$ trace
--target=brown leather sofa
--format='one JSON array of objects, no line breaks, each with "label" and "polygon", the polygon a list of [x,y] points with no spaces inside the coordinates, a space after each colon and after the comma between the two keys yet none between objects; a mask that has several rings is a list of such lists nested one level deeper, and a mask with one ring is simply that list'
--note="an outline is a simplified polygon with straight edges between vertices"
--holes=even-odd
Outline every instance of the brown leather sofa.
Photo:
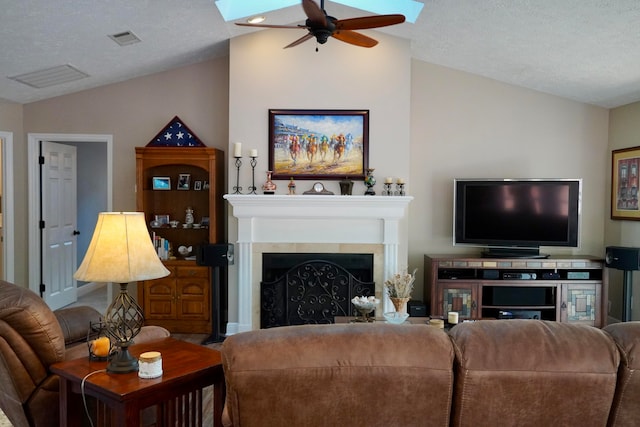
[{"label": "brown leather sofa", "polygon": [[291,326],[241,333],[227,338],[222,347],[227,392],[224,425],[237,427],[298,425],[303,426],[564,426],[640,426],[640,382],[635,371],[640,362],[640,322],[613,324],[602,330],[589,326],[534,320],[488,320],[457,325],[448,332],[425,325],[349,324]]},{"label": "brown leather sofa", "polygon": [[[7,416],[14,427],[54,427],[59,425],[59,404],[58,399],[59,377],[49,372],[49,366],[57,362],[88,356],[87,333],[90,321],[97,321],[101,314],[91,307],[78,307],[58,310],[53,313],[42,299],[29,290],[4,281],[0,281],[0,385],[0,407]],[[144,328],[136,338],[137,343],[169,336],[169,332],[164,328],[149,326]]]}]

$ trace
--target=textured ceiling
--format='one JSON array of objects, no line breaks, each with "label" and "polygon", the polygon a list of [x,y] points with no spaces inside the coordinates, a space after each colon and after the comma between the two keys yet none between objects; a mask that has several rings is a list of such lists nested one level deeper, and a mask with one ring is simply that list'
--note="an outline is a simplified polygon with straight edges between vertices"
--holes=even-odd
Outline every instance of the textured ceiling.
[{"label": "textured ceiling", "polygon": [[[406,23],[378,31],[410,39],[414,58],[571,99],[609,108],[640,101],[640,0],[424,0],[424,9],[415,24]],[[74,1],[52,0],[0,0],[0,98],[19,103],[27,103],[157,72],[228,54],[228,39],[252,30],[225,23],[212,0],[92,0]],[[17,75],[68,64],[88,74],[88,78],[41,89],[33,88],[9,78]],[[304,22],[304,13],[299,5],[266,14],[270,24],[295,24]],[[330,15],[345,18],[368,15],[365,11],[347,7],[327,0],[324,5]],[[123,47],[116,44],[108,35],[132,30],[143,42]],[[293,49],[315,49],[314,43],[308,42]]]}]

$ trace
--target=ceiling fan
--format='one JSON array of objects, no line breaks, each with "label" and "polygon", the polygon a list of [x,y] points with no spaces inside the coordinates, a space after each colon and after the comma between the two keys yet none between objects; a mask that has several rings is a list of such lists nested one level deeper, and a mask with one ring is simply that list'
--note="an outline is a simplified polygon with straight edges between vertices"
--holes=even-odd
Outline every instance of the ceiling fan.
[{"label": "ceiling fan", "polygon": [[235,23],[240,26],[268,28],[307,29],[307,34],[284,47],[289,48],[296,46],[312,38],[316,39],[318,44],[325,44],[329,37],[333,37],[341,41],[358,46],[370,48],[378,44],[379,41],[352,30],[370,29],[398,24],[405,22],[405,16],[401,14],[375,15],[340,20],[328,15],[324,9],[324,0],[320,0],[320,6],[312,0],[302,0],[302,6],[307,17],[305,24],[292,26],[242,23]]}]

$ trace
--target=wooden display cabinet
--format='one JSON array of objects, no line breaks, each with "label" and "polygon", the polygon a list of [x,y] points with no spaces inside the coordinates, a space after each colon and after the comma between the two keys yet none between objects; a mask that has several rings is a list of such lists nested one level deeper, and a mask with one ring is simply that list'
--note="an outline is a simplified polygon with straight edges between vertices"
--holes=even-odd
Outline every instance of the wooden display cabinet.
[{"label": "wooden display cabinet", "polygon": [[587,256],[554,257],[547,259],[480,258],[462,255],[425,255],[424,298],[432,316],[445,317],[449,311],[457,311],[461,319],[504,318],[535,318],[573,323],[582,323],[598,327],[605,327],[608,301],[608,277],[603,259]]},{"label": "wooden display cabinet", "polygon": [[[166,239],[170,248],[170,257],[163,261],[172,274],[164,278],[138,282],[138,300],[144,312],[146,324],[162,326],[175,333],[209,333],[213,330],[211,310],[211,274],[210,267],[196,265],[194,251],[185,255],[178,252],[179,247],[194,248],[202,244],[224,242],[224,153],[217,149],[205,147],[136,147],[136,206],[138,211],[144,212],[150,234],[158,239]],[[193,209],[194,224],[201,224],[200,228],[184,227],[187,207]],[[177,189],[181,176],[189,175],[189,189]],[[153,189],[154,178],[162,178],[159,182],[170,184],[168,189]],[[175,228],[166,223],[159,225],[151,223],[158,218],[162,221],[175,220],[180,222]],[[200,189],[195,189],[195,181],[200,181]],[[202,223],[208,217],[208,226]]]}]

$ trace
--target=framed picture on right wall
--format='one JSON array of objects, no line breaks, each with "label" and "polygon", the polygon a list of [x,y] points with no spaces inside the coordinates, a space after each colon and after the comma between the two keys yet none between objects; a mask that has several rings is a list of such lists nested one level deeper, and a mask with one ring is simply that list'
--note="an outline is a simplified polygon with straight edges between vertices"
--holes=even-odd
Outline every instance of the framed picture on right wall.
[{"label": "framed picture on right wall", "polygon": [[611,219],[622,220],[640,220],[640,213],[638,199],[638,195],[640,159],[640,147],[632,147],[612,151],[611,208]]}]

